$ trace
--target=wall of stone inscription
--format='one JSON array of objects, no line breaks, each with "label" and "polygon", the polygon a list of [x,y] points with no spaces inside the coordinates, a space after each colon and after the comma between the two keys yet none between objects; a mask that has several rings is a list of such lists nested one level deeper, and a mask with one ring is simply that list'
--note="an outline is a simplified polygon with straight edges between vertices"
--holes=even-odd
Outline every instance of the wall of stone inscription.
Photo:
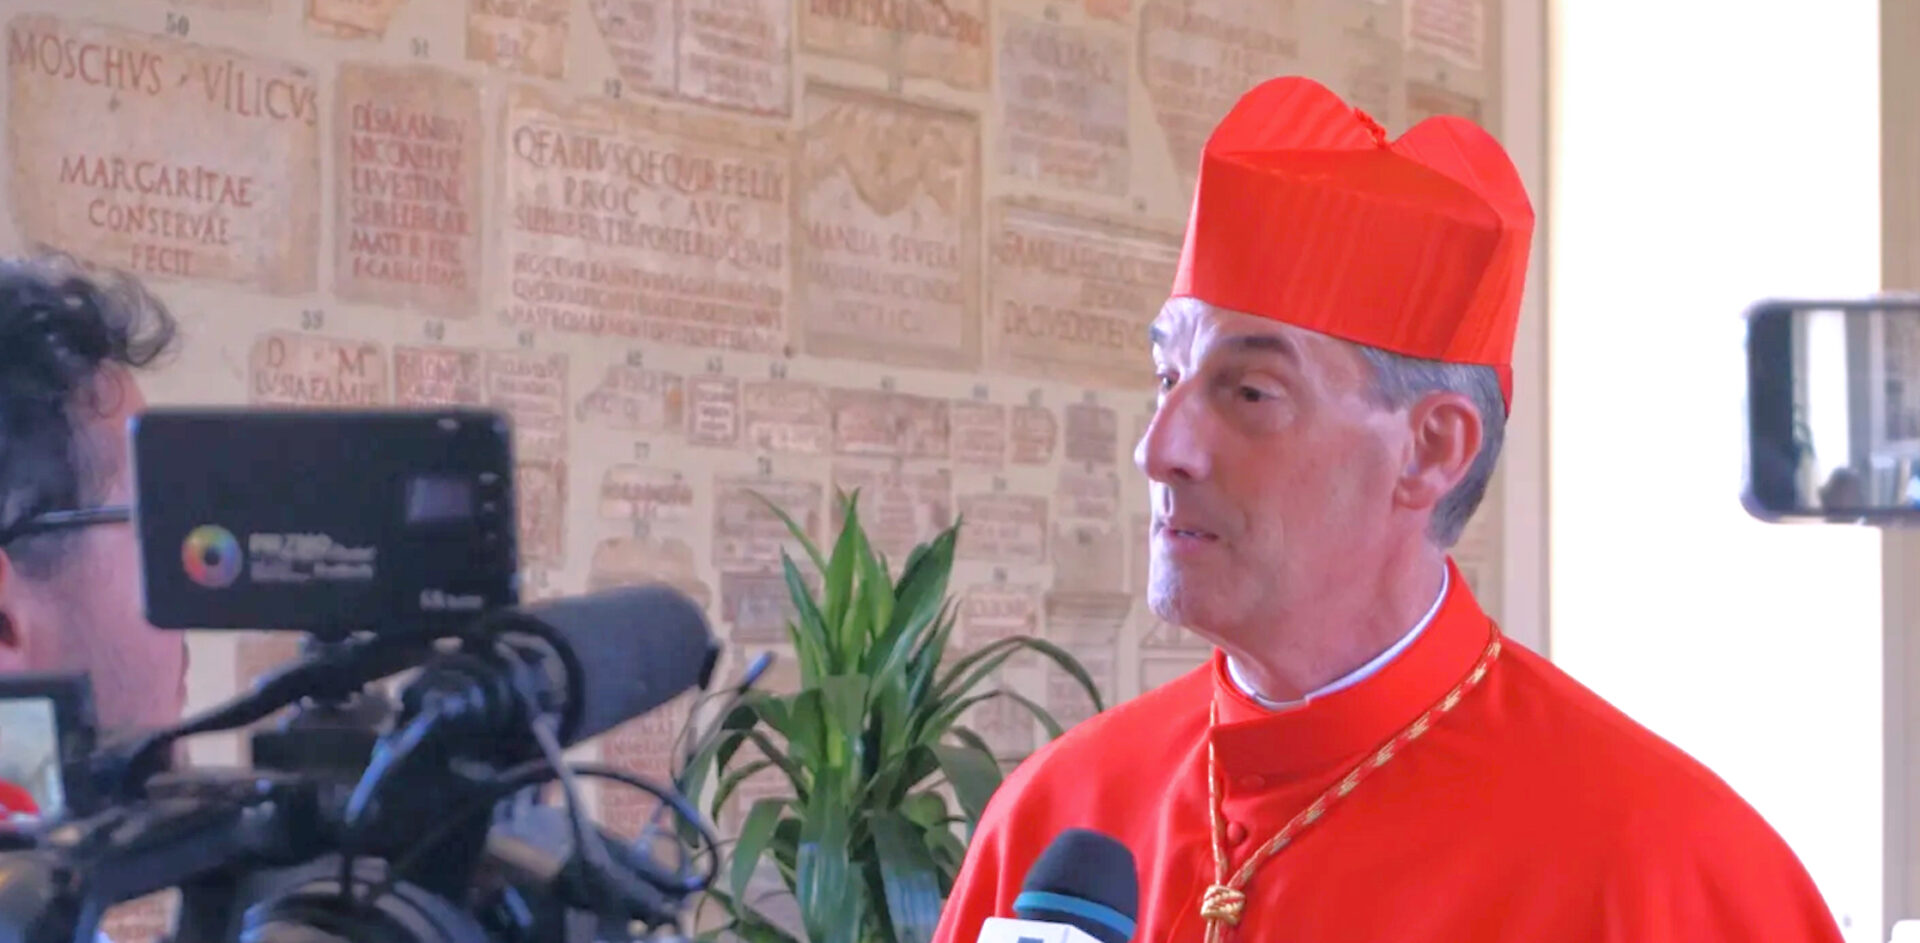
[{"label": "wall of stone inscription", "polygon": [[[0,250],[52,246],[145,275],[186,323],[179,356],[147,383],[155,402],[292,406],[482,404],[504,408],[515,421],[522,548],[536,598],[644,580],[672,581],[703,600],[732,646],[728,667],[782,639],[781,527],[751,497],[764,492],[830,540],[834,488],[862,488],[867,518],[894,559],[959,513],[967,519],[957,572],[963,645],[1016,633],[1048,636],[1080,654],[1116,702],[1198,665],[1205,649],[1143,611],[1145,488],[1130,453],[1153,404],[1144,329],[1170,282],[1201,142],[1235,97],[1263,77],[1304,71],[1349,96],[1396,132],[1430,113],[1460,113],[1501,128],[1501,6],[1494,0],[9,0]],[[193,638],[192,701],[211,704],[294,650],[285,637],[205,634]],[[660,775],[685,707],[635,722],[593,746],[610,760]],[[1492,609],[1499,610],[1505,518],[1498,484],[1459,554]],[[974,720],[1009,758],[1033,748],[1038,730],[1015,710],[991,710]],[[1089,705],[1030,663],[1007,676],[1072,722]],[[242,760],[238,738],[196,744],[199,762]],[[608,795],[607,813],[631,817],[640,807]]]}]

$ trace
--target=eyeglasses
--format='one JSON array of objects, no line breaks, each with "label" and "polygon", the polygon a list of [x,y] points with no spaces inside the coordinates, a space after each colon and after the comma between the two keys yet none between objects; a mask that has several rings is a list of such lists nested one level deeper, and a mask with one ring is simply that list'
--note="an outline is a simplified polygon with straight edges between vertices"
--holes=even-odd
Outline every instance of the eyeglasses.
[{"label": "eyeglasses", "polygon": [[41,534],[85,527],[106,523],[122,523],[132,519],[132,507],[125,504],[90,508],[47,512],[29,517],[11,526],[0,530],[0,547],[4,547],[24,538]]}]

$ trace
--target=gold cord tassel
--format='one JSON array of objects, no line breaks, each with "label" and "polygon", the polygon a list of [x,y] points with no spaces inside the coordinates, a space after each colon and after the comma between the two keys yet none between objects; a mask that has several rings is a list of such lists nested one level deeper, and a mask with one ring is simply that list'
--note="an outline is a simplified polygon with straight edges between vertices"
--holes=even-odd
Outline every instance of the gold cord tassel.
[{"label": "gold cord tassel", "polygon": [[1201,913],[1206,922],[1206,943],[1220,943],[1225,927],[1238,925],[1245,905],[1245,895],[1240,891],[1230,887],[1215,884],[1209,888],[1203,898]]},{"label": "gold cord tassel", "polygon": [[1202,900],[1201,911],[1202,917],[1209,921],[1223,921],[1229,925],[1237,926],[1245,906],[1245,893],[1231,887],[1216,884],[1208,888]]}]

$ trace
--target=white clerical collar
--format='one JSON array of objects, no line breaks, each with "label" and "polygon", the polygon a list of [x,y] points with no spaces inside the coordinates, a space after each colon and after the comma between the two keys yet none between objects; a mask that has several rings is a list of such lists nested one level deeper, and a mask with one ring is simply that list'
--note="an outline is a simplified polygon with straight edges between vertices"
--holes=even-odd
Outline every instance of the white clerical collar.
[{"label": "white clerical collar", "polygon": [[1436,616],[1448,592],[1450,577],[1448,568],[1443,567],[1442,585],[1434,602],[1422,618],[1392,646],[1358,668],[1294,701],[1274,701],[1261,696],[1246,679],[1232,656],[1228,656],[1227,665],[1230,677],[1238,688],[1263,707],[1272,710],[1292,708],[1352,686],[1373,675],[1411,645]]}]

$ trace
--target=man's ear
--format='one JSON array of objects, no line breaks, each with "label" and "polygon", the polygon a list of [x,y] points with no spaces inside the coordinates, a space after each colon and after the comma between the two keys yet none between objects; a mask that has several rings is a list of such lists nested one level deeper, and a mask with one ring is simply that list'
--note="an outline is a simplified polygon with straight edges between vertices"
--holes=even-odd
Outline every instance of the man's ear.
[{"label": "man's ear", "polygon": [[1410,407],[1407,414],[1408,431],[1406,463],[1394,495],[1398,502],[1409,508],[1431,509],[1467,475],[1482,445],[1484,430],[1480,415],[1469,398],[1459,393],[1439,392],[1424,396]]},{"label": "man's ear", "polygon": [[27,654],[31,620],[21,577],[8,554],[0,550],[0,673],[15,673],[29,670]]}]

